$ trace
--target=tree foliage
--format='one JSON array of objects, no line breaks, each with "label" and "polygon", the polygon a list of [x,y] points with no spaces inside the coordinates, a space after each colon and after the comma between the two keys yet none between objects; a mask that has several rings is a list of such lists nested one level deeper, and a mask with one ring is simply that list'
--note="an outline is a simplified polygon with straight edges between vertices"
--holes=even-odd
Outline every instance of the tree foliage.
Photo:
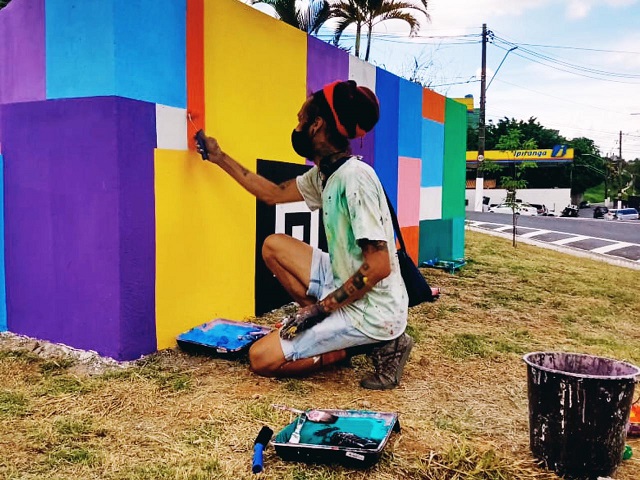
[{"label": "tree foliage", "polygon": [[501,119],[495,124],[491,121],[487,124],[486,131],[485,145],[487,150],[500,149],[497,145],[501,141],[502,137],[510,133],[507,132],[516,130],[522,133],[520,137],[533,140],[537,146],[536,148],[545,149],[553,148],[555,145],[567,143],[567,139],[559,134],[558,130],[549,129],[541,125],[535,117],[530,117],[528,121],[524,121],[506,117]]},{"label": "tree foliage", "polygon": [[[517,227],[520,205],[516,200],[517,196],[517,190],[526,188],[528,183],[524,176],[525,170],[536,168],[537,164],[533,162],[522,162],[517,164],[512,162],[507,168],[511,169],[511,174],[501,175],[500,180],[501,187],[507,190],[507,194],[505,202],[512,210],[512,242],[514,247],[516,247]],[[497,150],[507,150],[534,149],[538,148],[536,141],[532,138],[526,138],[522,130],[517,126],[513,127],[507,128],[504,134],[500,136],[494,148]],[[506,168],[494,162],[486,161],[483,167],[485,171],[501,174]]]},{"label": "tree foliage", "polygon": [[[593,140],[585,137],[578,137],[570,140],[559,134],[558,130],[547,128],[540,124],[535,117],[531,117],[526,121],[506,117],[495,123],[490,121],[486,127],[486,137],[485,144],[487,150],[499,150],[526,149],[530,148],[521,144],[514,148],[503,148],[507,145],[518,145],[518,141],[505,144],[509,138],[514,136],[516,131],[520,132],[518,138],[531,140],[539,149],[550,149],[559,144],[566,144],[574,149],[574,162],[561,167],[532,169],[522,173],[522,177],[530,188],[571,187],[572,195],[580,195],[588,189],[603,182],[606,169],[606,161],[601,157],[600,153]],[[467,133],[468,145],[478,145],[478,130],[470,126]],[[488,178],[496,178],[499,169],[489,167],[485,170]]]},{"label": "tree foliage", "polygon": [[328,0],[310,0],[299,8],[296,0],[252,0],[251,5],[262,4],[271,6],[275,11],[277,18],[294,27],[304,31],[309,34],[316,34],[325,22],[330,18],[331,12],[331,7]]},{"label": "tree foliage", "polygon": [[4,8],[4,7],[9,4],[11,0],[0,0],[0,9]]},{"label": "tree foliage", "polygon": [[355,48],[355,55],[360,58],[361,38],[364,28],[367,33],[367,44],[364,59],[369,60],[373,28],[378,24],[391,19],[402,20],[410,26],[410,36],[416,35],[420,28],[420,22],[413,12],[422,13],[428,22],[431,18],[427,12],[428,0],[338,0],[332,6],[331,17],[336,18],[338,22],[334,34],[334,44],[338,43],[345,29],[352,25],[356,27]]}]

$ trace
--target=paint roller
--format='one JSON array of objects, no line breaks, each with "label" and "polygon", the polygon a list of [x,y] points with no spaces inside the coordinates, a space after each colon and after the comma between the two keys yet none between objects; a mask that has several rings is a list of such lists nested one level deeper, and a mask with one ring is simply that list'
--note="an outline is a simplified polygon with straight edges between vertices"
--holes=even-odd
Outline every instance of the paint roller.
[{"label": "paint roller", "polygon": [[259,473],[263,471],[263,452],[272,437],[274,432],[268,426],[263,426],[254,442],[254,451],[252,465],[252,472],[255,474]]}]

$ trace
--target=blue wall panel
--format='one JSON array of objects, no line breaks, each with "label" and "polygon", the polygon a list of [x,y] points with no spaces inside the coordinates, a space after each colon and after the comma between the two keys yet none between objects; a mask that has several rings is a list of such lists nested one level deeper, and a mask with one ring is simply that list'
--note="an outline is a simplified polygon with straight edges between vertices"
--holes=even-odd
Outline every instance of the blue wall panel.
[{"label": "blue wall panel", "polygon": [[47,0],[46,13],[47,76],[46,83],[47,99],[99,96],[119,96],[182,108],[186,108],[186,0],[140,0],[133,2],[125,0],[106,1],[102,0],[84,0],[80,2],[70,2],[66,0]]},{"label": "blue wall panel", "polygon": [[425,187],[438,186],[443,186],[444,144],[444,124],[439,123],[428,119],[422,119],[422,157],[423,163],[421,179],[421,186]]},{"label": "blue wall panel", "polygon": [[116,73],[116,84],[118,95],[126,97],[175,107],[186,108],[186,0],[140,0],[133,2],[129,0],[115,0]]},{"label": "blue wall panel", "polygon": [[4,165],[3,156],[0,154],[0,331],[5,331],[8,329],[7,324],[6,291],[5,259],[4,230]]},{"label": "blue wall panel", "polygon": [[47,0],[45,8],[46,69],[46,95],[48,99],[59,98],[115,95],[115,44],[113,28],[114,7],[112,2],[100,0],[86,0],[75,2],[72,9],[69,0]]},{"label": "blue wall panel", "polygon": [[399,133],[398,126],[399,104],[399,77],[381,69],[376,68],[376,91],[380,104],[380,119],[375,128],[376,132],[375,139],[375,157],[374,168],[395,208],[397,209],[398,165],[398,137]]},{"label": "blue wall panel", "polygon": [[422,137],[421,139],[422,121],[422,86],[400,78],[399,89],[399,156],[415,158],[421,158]]}]

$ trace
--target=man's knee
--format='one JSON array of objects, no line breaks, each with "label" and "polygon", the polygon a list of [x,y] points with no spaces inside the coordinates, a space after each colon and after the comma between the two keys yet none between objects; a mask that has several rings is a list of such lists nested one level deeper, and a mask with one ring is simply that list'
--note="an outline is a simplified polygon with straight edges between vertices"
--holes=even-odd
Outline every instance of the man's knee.
[{"label": "man's knee", "polygon": [[262,247],[262,256],[265,261],[278,258],[279,254],[282,250],[282,245],[284,242],[284,238],[287,235],[281,234],[270,234],[264,241]]},{"label": "man's knee", "polygon": [[277,370],[280,366],[280,363],[276,362],[276,356],[267,342],[258,341],[251,346],[248,357],[249,357],[250,367],[253,372],[259,375],[267,377],[271,377],[275,376]]}]

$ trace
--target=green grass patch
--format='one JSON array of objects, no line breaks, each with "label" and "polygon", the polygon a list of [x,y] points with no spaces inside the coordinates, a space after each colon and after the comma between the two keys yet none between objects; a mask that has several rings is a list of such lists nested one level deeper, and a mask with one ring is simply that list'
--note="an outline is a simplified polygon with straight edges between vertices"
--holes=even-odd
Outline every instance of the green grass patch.
[{"label": "green grass patch", "polygon": [[48,454],[47,463],[52,466],[59,466],[62,464],[82,465],[92,467],[99,463],[99,457],[91,450],[84,447],[62,445],[55,448]]},{"label": "green grass patch", "polygon": [[28,402],[23,394],[9,391],[0,391],[0,416],[22,416],[27,414],[28,410]]},{"label": "green grass patch", "polygon": [[176,479],[193,480],[225,480],[229,478],[225,473],[221,463],[217,458],[209,458],[200,465],[184,464],[176,465],[168,464],[158,461],[135,465],[121,470],[110,476],[109,480],[172,480]]},{"label": "green grass patch", "polygon": [[474,357],[486,357],[492,351],[486,337],[484,336],[466,333],[456,334],[444,341],[443,352],[448,356],[455,359],[465,360]]},{"label": "green grass patch", "polygon": [[44,375],[58,374],[65,371],[77,363],[77,361],[70,357],[63,357],[45,361],[40,364],[40,372]]},{"label": "green grass patch", "polygon": [[306,395],[310,393],[313,389],[312,385],[309,381],[297,379],[293,378],[294,379],[284,379],[280,381],[281,387],[284,391],[291,393],[302,395]]},{"label": "green grass patch", "polygon": [[38,363],[42,362],[41,358],[35,354],[31,352],[24,350],[0,350],[0,362],[5,361],[15,361],[20,362],[26,364]]},{"label": "green grass patch", "polygon": [[605,197],[605,193],[604,182],[600,184],[589,188],[584,192],[584,200],[585,200],[591,203],[600,203],[604,202]]},{"label": "green grass patch", "polygon": [[105,381],[111,381],[115,380],[124,381],[150,380],[155,382],[162,390],[166,390],[172,392],[183,392],[190,391],[193,386],[193,380],[190,374],[171,364],[163,359],[163,355],[160,351],[159,353],[148,356],[136,362],[135,364],[122,369],[112,370],[101,375],[100,378]]},{"label": "green grass patch", "polygon": [[40,387],[42,396],[55,396],[69,394],[83,394],[91,392],[93,388],[90,380],[70,375],[56,375],[48,377],[44,377]]}]

